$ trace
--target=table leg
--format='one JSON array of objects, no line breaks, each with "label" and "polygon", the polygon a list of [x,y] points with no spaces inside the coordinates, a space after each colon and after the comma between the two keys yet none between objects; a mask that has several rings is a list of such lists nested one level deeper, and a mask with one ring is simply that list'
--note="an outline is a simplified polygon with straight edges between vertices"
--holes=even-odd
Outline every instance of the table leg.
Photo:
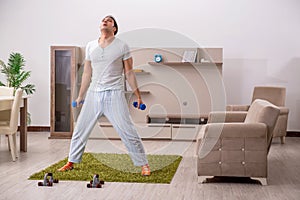
[{"label": "table leg", "polygon": [[24,106],[20,108],[20,151],[27,152],[27,98],[24,98],[23,100]]}]

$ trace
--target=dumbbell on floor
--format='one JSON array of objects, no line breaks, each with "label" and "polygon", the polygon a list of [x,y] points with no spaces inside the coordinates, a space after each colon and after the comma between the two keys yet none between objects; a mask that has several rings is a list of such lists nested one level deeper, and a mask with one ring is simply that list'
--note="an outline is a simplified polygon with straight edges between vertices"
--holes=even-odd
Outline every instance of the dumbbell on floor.
[{"label": "dumbbell on floor", "polygon": [[[49,187],[53,186],[53,183],[57,183],[59,182],[58,179],[53,179],[53,174],[51,173],[47,173],[44,175],[44,179],[43,182],[38,182],[38,186],[51,186]],[[51,179],[48,179],[48,175],[50,178]]]},{"label": "dumbbell on floor", "polygon": [[93,181],[92,179],[88,185],[87,183],[87,188],[102,188],[102,185],[104,185],[104,181],[103,180],[99,180],[99,175],[97,174],[95,174],[93,178]]}]

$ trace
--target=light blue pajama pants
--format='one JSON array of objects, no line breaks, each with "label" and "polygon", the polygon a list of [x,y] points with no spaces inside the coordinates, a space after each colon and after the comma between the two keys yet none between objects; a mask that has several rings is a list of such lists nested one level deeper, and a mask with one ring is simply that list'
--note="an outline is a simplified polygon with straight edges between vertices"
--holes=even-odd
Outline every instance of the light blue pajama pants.
[{"label": "light blue pajama pants", "polygon": [[97,121],[102,115],[106,116],[118,133],[123,143],[124,143],[135,166],[142,166],[148,163],[143,145],[141,140],[135,128],[131,119],[127,103],[124,94],[123,90],[109,90],[107,91],[96,92],[92,91],[88,91],[81,111],[78,118],[73,134],[70,147],[69,157],[69,161],[75,163],[81,162],[82,156],[89,136],[95,125]]}]

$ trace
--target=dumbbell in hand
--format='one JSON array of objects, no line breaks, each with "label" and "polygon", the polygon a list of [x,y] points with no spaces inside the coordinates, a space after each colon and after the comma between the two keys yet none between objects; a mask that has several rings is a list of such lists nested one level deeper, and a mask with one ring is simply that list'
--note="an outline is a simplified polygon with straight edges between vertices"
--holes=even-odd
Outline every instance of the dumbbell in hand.
[{"label": "dumbbell in hand", "polygon": [[[146,105],[144,104],[140,104],[139,109],[144,110],[146,109]],[[134,103],[133,101],[133,105],[136,109],[138,105],[138,102],[135,101]]]},{"label": "dumbbell in hand", "polygon": [[[72,102],[72,107],[77,107],[77,102],[75,101]],[[78,103],[81,104],[85,103],[84,102],[84,100],[82,100]]]}]

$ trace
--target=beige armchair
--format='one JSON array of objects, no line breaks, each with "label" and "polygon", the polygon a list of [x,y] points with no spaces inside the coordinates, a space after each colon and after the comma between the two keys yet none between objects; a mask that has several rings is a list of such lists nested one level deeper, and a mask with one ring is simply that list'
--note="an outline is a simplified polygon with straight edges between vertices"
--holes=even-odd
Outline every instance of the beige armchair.
[{"label": "beige armchair", "polygon": [[[285,138],[287,129],[287,125],[289,110],[285,105],[286,93],[286,88],[282,87],[268,86],[256,86],[253,91],[252,99],[252,103],[255,99],[262,99],[266,100],[279,107],[280,109],[280,114],[273,131],[273,137],[280,137],[281,143],[284,144],[285,142]],[[248,110],[250,106],[248,105],[229,105],[226,107],[226,111],[248,111]]]},{"label": "beige armchair", "polygon": [[0,124],[0,134],[8,135],[8,139],[10,150],[11,148],[11,153],[13,161],[15,161],[17,156],[16,139],[16,134],[18,127],[18,118],[20,110],[20,106],[22,98],[22,89],[17,89],[12,105],[11,109],[10,118],[9,124]]},{"label": "beige armchair", "polygon": [[251,105],[248,112],[211,112],[209,115],[208,123],[201,128],[196,146],[198,179],[200,183],[204,182],[208,177],[213,176],[247,177],[261,181],[263,185],[267,185],[267,157],[272,139],[272,133],[279,115],[280,111],[278,107],[265,100],[256,99]]}]

